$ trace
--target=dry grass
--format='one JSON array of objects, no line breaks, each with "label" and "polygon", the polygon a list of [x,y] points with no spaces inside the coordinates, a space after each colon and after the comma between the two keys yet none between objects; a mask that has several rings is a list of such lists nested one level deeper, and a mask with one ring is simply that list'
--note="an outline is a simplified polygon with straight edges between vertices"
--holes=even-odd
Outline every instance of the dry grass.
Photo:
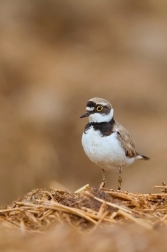
[{"label": "dry grass", "polygon": [[41,189],[36,189],[27,194],[21,199],[12,203],[12,205],[0,209],[0,220],[1,226],[13,229],[18,229],[25,233],[26,231],[35,232],[45,231],[53,223],[67,222],[76,229],[80,231],[86,231],[93,232],[101,225],[109,225],[111,226],[119,224],[133,223],[148,230],[157,230],[158,228],[167,226],[167,200],[166,185],[160,186],[161,193],[153,194],[135,194],[124,191],[115,191],[111,189],[107,189],[91,188],[88,184],[78,190],[74,193],[59,190],[52,188],[49,191]]}]

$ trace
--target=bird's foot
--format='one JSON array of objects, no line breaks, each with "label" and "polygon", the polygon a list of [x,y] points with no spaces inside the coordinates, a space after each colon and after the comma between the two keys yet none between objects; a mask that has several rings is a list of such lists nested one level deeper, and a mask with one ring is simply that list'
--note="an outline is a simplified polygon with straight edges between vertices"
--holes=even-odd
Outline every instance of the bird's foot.
[{"label": "bird's foot", "polygon": [[102,181],[100,184],[99,188],[102,189],[105,187],[106,181]]}]

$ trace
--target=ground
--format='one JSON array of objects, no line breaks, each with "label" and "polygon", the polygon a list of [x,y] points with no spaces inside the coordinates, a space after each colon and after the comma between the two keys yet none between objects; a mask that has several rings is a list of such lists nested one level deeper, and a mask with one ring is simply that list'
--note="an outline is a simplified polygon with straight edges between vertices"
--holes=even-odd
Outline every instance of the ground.
[{"label": "ground", "polygon": [[90,187],[88,184],[73,193],[52,188],[50,190],[38,189],[33,190],[20,199],[15,201],[10,205],[0,209],[0,232],[3,239],[0,240],[0,247],[5,251],[36,251],[37,246],[40,251],[51,251],[61,249],[71,251],[123,251],[145,251],[157,248],[160,251],[164,251],[167,244],[165,236],[167,232],[167,198],[166,187],[164,184],[161,188],[163,192],[152,194],[135,194],[125,191],[116,191],[106,188],[102,189]]}]

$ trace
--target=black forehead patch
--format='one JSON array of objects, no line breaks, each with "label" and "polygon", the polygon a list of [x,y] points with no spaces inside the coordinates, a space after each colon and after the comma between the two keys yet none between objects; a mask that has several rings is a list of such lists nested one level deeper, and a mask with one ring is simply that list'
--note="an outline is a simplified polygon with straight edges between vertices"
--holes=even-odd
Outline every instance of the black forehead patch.
[{"label": "black forehead patch", "polygon": [[92,101],[88,101],[86,107],[95,107],[96,105],[96,103]]}]

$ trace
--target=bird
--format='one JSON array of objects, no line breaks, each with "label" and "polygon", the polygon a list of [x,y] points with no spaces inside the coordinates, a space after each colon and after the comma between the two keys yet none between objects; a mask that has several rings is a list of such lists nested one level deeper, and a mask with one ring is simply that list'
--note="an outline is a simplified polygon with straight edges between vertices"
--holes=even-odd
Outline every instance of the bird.
[{"label": "bird", "polygon": [[122,180],[122,168],[130,165],[136,160],[140,159],[147,160],[150,158],[140,153],[136,150],[134,142],[131,136],[127,130],[118,122],[114,118],[114,110],[110,102],[102,98],[94,97],[87,102],[86,107],[86,113],[82,114],[80,118],[88,117],[88,122],[86,125],[83,133],[81,142],[84,150],[89,159],[97,165],[102,169],[102,181],[99,188],[105,188],[106,181],[105,170],[115,170],[119,172],[118,183],[118,190],[121,190]]}]

